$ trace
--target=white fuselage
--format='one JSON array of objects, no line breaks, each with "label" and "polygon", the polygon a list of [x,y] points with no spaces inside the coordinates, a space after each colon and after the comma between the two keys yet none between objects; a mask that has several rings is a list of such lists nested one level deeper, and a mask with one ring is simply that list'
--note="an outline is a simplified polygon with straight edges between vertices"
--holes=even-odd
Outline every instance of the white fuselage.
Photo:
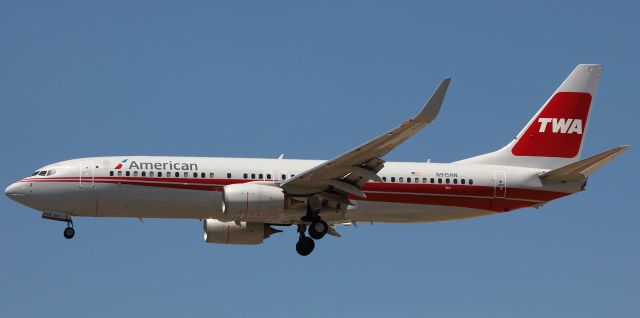
[{"label": "white fuselage", "polygon": [[178,157],[100,157],[76,159],[48,165],[8,187],[5,192],[10,198],[42,212],[42,218],[67,222],[63,237],[70,239],[75,235],[72,216],[203,219],[204,240],[209,243],[232,244],[261,244],[265,238],[282,231],[273,227],[296,225],[298,236],[296,252],[305,257],[315,249],[314,240],[321,240],[325,235],[340,236],[334,225],[360,221],[417,223],[462,219],[510,211],[525,207],[538,207],[547,202],[583,190],[589,175],[629,147],[621,146],[581,160],[581,151],[592,101],[599,81],[601,65],[580,63],[514,139],[499,150],[451,163],[386,162],[384,156],[434,121],[439,113],[451,79],[444,79],[418,113],[394,128],[330,160]]},{"label": "white fuselage", "polygon": [[[222,190],[225,185],[248,182],[278,183],[324,162],[319,160],[181,157],[162,157],[136,156],[132,157],[98,157],[70,160],[49,165],[37,171],[47,171],[49,175],[36,175],[20,180],[8,188],[7,192],[13,199],[37,210],[63,212],[73,216],[206,219],[211,218],[225,220],[222,210]],[[387,162],[378,174],[384,182],[369,182],[362,188],[367,198],[351,198],[354,204],[342,212],[332,211],[322,212],[322,218],[332,223],[356,221],[393,222],[430,222],[468,218],[534,206],[580,191],[583,186],[582,182],[542,184],[538,175],[546,170],[540,169],[490,165]],[[297,224],[305,213],[304,207],[286,209],[279,215],[244,218],[239,221],[281,224]]]}]

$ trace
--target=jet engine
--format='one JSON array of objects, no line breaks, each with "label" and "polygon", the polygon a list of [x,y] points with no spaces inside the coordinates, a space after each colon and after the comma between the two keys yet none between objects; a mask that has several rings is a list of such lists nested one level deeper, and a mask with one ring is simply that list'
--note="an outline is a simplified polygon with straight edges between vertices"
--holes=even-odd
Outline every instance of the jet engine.
[{"label": "jet engine", "polygon": [[240,184],[233,184],[223,187],[222,202],[223,219],[229,220],[238,218],[272,216],[277,215],[283,212],[285,207],[285,197],[282,189],[279,186],[254,183],[244,183]]},{"label": "jet engine", "polygon": [[282,231],[273,228],[267,224],[260,223],[234,222],[224,222],[214,219],[206,219],[204,222],[204,240],[208,243],[233,244],[261,244],[265,238],[267,238],[271,235]]}]

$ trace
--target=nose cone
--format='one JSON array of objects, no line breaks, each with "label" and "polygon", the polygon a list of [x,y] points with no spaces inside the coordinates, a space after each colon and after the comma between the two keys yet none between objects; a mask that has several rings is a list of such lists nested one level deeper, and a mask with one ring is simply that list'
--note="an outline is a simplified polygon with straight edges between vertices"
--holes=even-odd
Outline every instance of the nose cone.
[{"label": "nose cone", "polygon": [[15,194],[16,189],[15,188],[15,184],[10,184],[5,190],[5,195],[8,195],[6,196],[11,197],[12,194]]},{"label": "nose cone", "polygon": [[5,189],[5,193],[7,196],[13,200],[19,201],[22,196],[23,198],[24,194],[22,188],[18,183],[14,183],[9,186]]}]

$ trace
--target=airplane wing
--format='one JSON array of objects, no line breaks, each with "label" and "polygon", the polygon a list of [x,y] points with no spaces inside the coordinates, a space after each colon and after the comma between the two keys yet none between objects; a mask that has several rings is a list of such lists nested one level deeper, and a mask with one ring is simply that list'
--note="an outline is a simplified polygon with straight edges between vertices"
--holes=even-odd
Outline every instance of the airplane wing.
[{"label": "airplane wing", "polygon": [[434,120],[439,112],[450,82],[450,78],[444,79],[420,112],[397,127],[364,144],[295,176],[281,183],[281,187],[290,195],[307,196],[320,193],[326,199],[349,204],[348,195],[359,197],[366,197],[360,189],[367,181],[372,180],[380,181],[380,177],[376,174],[384,167],[384,161],[380,158],[411,137]]}]

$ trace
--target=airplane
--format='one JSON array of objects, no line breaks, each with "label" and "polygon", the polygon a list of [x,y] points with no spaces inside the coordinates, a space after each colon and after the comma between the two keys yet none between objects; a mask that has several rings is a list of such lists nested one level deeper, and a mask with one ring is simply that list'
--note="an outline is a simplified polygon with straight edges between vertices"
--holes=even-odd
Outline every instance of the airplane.
[{"label": "airplane", "polygon": [[449,163],[415,162],[385,162],[384,156],[435,120],[439,112],[451,79],[444,79],[418,114],[376,138],[330,160],[270,159],[248,158],[121,156],[81,158],[46,165],[6,188],[8,198],[41,212],[44,219],[66,222],[64,237],[71,240],[75,234],[72,217],[121,217],[199,219],[203,221],[204,242],[226,244],[259,244],[272,235],[282,231],[275,227],[296,225],[298,234],[296,252],[304,257],[315,249],[315,242],[327,234],[340,237],[335,225],[355,225],[359,222],[423,223],[463,219],[504,213],[527,207],[539,207],[550,201],[585,190],[589,175],[629,148],[626,144],[581,160],[581,154],[591,108],[602,70],[599,64],[579,64],[514,139],[496,151]]}]

